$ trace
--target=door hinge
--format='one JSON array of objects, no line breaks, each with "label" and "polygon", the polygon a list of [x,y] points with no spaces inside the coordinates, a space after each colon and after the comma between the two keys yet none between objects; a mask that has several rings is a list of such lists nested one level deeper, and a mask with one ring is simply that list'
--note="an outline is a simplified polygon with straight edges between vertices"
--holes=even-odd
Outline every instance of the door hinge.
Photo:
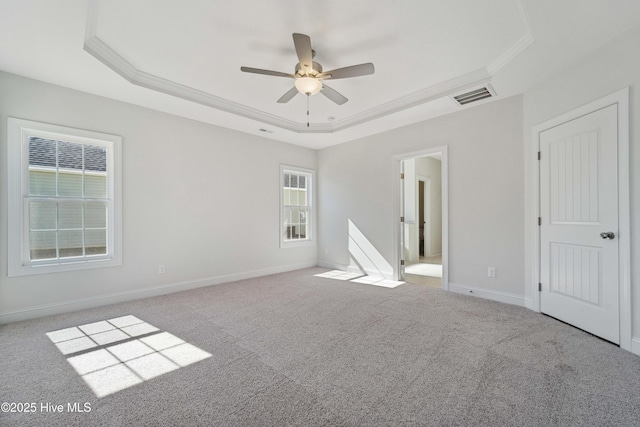
[{"label": "door hinge", "polygon": [[538,151],[538,160],[541,160],[541,151]]},{"label": "door hinge", "polygon": [[542,222],[541,217],[538,217],[538,225],[541,226],[542,224]]},{"label": "door hinge", "polygon": [[537,284],[539,285],[538,287],[538,291],[541,292],[542,290],[542,285],[541,283]]},{"label": "door hinge", "polygon": [[400,175],[400,179],[404,179],[404,173],[401,173]]},{"label": "door hinge", "polygon": [[405,260],[400,260],[400,265],[403,266],[405,265]]},{"label": "door hinge", "polygon": [[400,218],[400,222],[403,223],[404,223],[404,216],[401,216]]}]

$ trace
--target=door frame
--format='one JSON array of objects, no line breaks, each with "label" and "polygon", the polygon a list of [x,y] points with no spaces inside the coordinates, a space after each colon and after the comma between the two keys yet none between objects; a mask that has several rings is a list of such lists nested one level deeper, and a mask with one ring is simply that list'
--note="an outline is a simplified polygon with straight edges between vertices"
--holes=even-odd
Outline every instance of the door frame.
[{"label": "door frame", "polygon": [[394,261],[394,280],[403,280],[403,269],[401,263],[403,259],[403,249],[401,245],[402,234],[404,233],[403,224],[400,220],[401,212],[401,182],[400,177],[402,161],[435,154],[440,153],[442,165],[441,170],[442,202],[442,265],[443,269],[442,280],[442,289],[449,290],[448,255],[449,237],[448,223],[448,146],[445,145],[392,156],[393,165],[391,169],[393,174],[392,179],[394,189],[392,214],[391,221],[393,233],[393,250],[392,252]]},{"label": "door frame", "polygon": [[629,144],[629,88],[627,87],[616,92],[591,102],[532,127],[531,162],[531,168],[533,176],[532,211],[530,230],[533,236],[532,265],[532,281],[530,285],[532,296],[532,310],[541,312],[541,300],[538,288],[540,281],[541,255],[540,228],[538,224],[538,219],[541,215],[540,204],[540,163],[537,156],[540,151],[540,134],[547,130],[612,105],[617,105],[618,111],[618,211],[619,223],[618,234],[619,256],[618,262],[619,278],[619,307],[620,347],[632,352],[631,282],[630,243],[630,207]]}]

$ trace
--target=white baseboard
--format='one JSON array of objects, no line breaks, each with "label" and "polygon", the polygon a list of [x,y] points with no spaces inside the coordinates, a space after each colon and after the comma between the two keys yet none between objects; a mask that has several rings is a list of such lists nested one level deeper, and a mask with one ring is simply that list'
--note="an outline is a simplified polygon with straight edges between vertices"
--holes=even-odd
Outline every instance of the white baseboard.
[{"label": "white baseboard", "polygon": [[42,305],[14,311],[0,313],[0,324],[5,324],[52,315],[70,312],[123,302],[151,297],[208,286],[215,285],[291,271],[318,266],[317,262],[309,262],[300,264],[275,267],[239,273],[210,277],[129,291],[108,294],[94,297],[78,299],[58,303]]},{"label": "white baseboard", "polygon": [[640,338],[636,337],[633,337],[632,340],[631,352],[635,354],[636,355],[640,356]]},{"label": "white baseboard", "polygon": [[342,264],[329,261],[318,260],[317,266],[324,268],[326,268],[338,270],[347,271],[349,266],[347,265]]},{"label": "white baseboard", "polygon": [[[448,291],[475,296],[486,299],[493,300],[509,304],[521,306],[533,309],[533,301],[518,295],[497,291],[488,290],[471,286],[449,283],[448,286]],[[362,270],[355,266],[351,266],[325,261],[319,261],[318,266],[322,267],[351,272],[362,273]],[[380,272],[376,271],[374,272],[365,272],[367,275],[380,276]]]},{"label": "white baseboard", "polygon": [[535,306],[534,308],[534,303],[533,299],[529,298],[524,298],[524,307],[536,312],[539,312],[539,308],[538,310]]},{"label": "white baseboard", "polygon": [[527,300],[522,296],[498,291],[490,290],[464,285],[449,283],[449,287],[448,290],[452,292],[469,295],[514,305],[526,307],[527,305]]}]

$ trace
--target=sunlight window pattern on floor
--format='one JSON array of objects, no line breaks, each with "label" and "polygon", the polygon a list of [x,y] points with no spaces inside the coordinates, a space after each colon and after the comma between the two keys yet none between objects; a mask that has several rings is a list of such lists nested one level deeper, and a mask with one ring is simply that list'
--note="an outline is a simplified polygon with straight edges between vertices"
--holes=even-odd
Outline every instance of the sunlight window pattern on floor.
[{"label": "sunlight window pattern on floor", "polygon": [[67,359],[69,363],[98,397],[104,397],[156,377],[211,357],[210,353],[200,349],[167,332],[162,332],[157,328],[131,315],[115,318],[50,332],[46,334],[63,355],[70,355]]},{"label": "sunlight window pattern on floor", "polygon": [[382,277],[363,275],[360,273],[356,273],[339,270],[332,270],[324,273],[313,275],[316,277],[328,278],[329,279],[345,281],[349,281],[357,283],[372,285],[390,288],[394,288],[405,283],[405,282],[386,279]]}]

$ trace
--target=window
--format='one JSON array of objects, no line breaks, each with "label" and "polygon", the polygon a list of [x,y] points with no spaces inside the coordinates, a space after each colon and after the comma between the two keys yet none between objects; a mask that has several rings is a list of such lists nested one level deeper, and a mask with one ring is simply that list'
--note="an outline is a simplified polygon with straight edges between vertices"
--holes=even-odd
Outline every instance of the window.
[{"label": "window", "polygon": [[285,246],[296,243],[310,243],[312,236],[312,206],[313,196],[312,189],[314,172],[310,170],[285,166],[281,166],[281,245]]},{"label": "window", "polygon": [[9,174],[9,276],[16,276],[121,264],[120,197],[120,137],[17,119],[8,118]]}]

